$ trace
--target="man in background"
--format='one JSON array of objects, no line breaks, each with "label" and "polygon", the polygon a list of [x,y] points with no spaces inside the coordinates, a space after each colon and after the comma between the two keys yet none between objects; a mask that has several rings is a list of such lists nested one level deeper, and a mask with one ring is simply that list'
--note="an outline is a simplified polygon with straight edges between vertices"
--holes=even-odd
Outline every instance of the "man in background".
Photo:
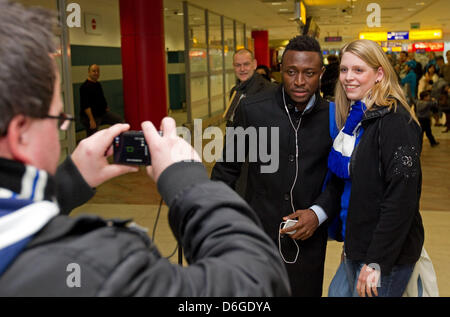
[{"label": "man in background", "polygon": [[87,137],[96,132],[101,125],[106,124],[112,125],[117,123],[121,123],[124,121],[117,114],[110,112],[102,87],[99,81],[100,73],[100,68],[97,64],[93,64],[88,67],[88,77],[84,83],[80,86],[80,114],[82,123],[86,129]]},{"label": "man in background", "polygon": [[254,95],[275,86],[270,81],[266,80],[263,76],[256,72],[257,65],[257,61],[254,57],[253,52],[247,49],[240,49],[233,54],[233,65],[235,74],[237,79],[236,84],[230,91],[230,99],[229,104],[224,115],[227,122],[227,126],[231,126],[234,118],[234,115],[239,104],[243,98]]}]

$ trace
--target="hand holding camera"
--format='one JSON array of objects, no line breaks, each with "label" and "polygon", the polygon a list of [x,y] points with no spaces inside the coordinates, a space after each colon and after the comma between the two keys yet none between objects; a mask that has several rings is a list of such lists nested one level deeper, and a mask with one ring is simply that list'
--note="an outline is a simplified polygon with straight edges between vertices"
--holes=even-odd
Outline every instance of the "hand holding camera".
[{"label": "hand holding camera", "polygon": [[115,164],[109,164],[107,158],[113,154],[113,149],[111,145],[116,136],[126,131],[131,127],[127,124],[117,124],[109,128],[99,131],[88,138],[82,140],[71,155],[72,160],[87,183],[92,187],[96,187],[110,179],[130,172],[138,172],[138,167],[130,166]]},{"label": "hand holding camera", "polygon": [[142,123],[143,133],[148,144],[151,155],[151,159],[152,165],[147,167],[147,172],[152,179],[156,182],[163,171],[172,164],[182,161],[195,161],[202,162],[199,156],[195,151],[192,146],[183,139],[177,136],[176,129],[176,124],[173,118],[167,117],[162,120],[161,126],[162,136],[158,132],[152,123],[148,121]]}]

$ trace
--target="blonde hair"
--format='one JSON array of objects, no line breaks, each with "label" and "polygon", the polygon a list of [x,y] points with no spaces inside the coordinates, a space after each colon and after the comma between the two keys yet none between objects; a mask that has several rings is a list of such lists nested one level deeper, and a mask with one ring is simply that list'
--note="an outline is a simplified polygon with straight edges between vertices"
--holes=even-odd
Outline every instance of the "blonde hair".
[{"label": "blonde hair", "polygon": [[[412,119],[418,123],[413,110],[408,104],[403,91],[399,84],[397,76],[387,57],[379,45],[371,40],[362,40],[356,40],[345,45],[341,51],[341,60],[344,53],[351,53],[355,55],[365,62],[370,67],[376,71],[381,67],[384,74],[383,78],[367,91],[364,97],[367,111],[370,111],[374,104],[391,108],[392,106],[396,112],[398,101],[411,115]],[[338,80],[335,90],[336,116],[336,123],[339,128],[343,128],[349,112],[351,102],[348,98],[341,82]]]}]

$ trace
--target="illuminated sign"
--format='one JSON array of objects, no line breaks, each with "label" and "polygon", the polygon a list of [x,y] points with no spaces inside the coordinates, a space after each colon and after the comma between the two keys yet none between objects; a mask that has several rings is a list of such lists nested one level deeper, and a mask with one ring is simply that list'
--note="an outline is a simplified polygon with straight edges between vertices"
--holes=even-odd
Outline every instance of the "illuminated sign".
[{"label": "illuminated sign", "polygon": [[413,43],[412,46],[413,51],[423,51],[427,52],[429,51],[440,52],[444,51],[444,43],[428,43],[420,42],[418,43]]},{"label": "illuminated sign", "polygon": [[190,58],[206,58],[206,51],[198,50],[191,50],[189,53]]},{"label": "illuminated sign", "polygon": [[431,30],[411,30],[409,33],[409,39],[412,40],[423,40],[438,39],[442,39],[443,35],[442,29],[435,29]]},{"label": "illuminated sign", "polygon": [[404,31],[402,32],[388,32],[388,40],[408,40],[409,38],[409,33],[408,31]]},{"label": "illuminated sign", "polygon": [[342,41],[342,37],[340,36],[336,36],[334,37],[325,37],[325,42],[340,42]]},{"label": "illuminated sign", "polygon": [[302,22],[305,23],[306,23],[306,9],[304,3],[302,2],[304,1],[300,2],[300,17]]},{"label": "illuminated sign", "polygon": [[295,0],[295,20],[296,20],[302,23],[301,24],[305,25],[306,23],[306,9],[304,4],[303,1],[301,1],[297,0],[296,2]]},{"label": "illuminated sign", "polygon": [[387,41],[388,36],[387,32],[363,32],[359,34],[359,38],[361,39],[365,39],[379,42],[383,41]]}]

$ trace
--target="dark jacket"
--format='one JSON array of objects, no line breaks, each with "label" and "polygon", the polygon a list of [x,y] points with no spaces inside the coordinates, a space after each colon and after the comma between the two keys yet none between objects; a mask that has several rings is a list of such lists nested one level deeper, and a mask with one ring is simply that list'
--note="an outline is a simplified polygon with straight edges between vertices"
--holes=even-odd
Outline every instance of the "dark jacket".
[{"label": "dark jacket", "polygon": [[95,118],[103,116],[106,112],[107,108],[107,102],[105,98],[101,83],[87,80],[80,86],[80,114],[81,118],[87,118],[87,114],[85,112],[86,108],[91,108],[92,114]]},{"label": "dark jacket", "polygon": [[237,80],[236,85],[231,89],[230,96],[236,91],[240,93],[245,95],[246,97],[254,95],[268,88],[272,88],[276,86],[275,84],[267,80],[261,75],[255,72],[251,78],[244,82]]},{"label": "dark jacket", "polygon": [[321,90],[323,94],[324,97],[334,97],[334,92],[336,83],[339,77],[339,68],[340,66],[338,61],[329,64],[325,66],[325,71],[321,79]]},{"label": "dark jacket", "polygon": [[[182,245],[185,257],[191,265],[187,268],[170,264],[168,260],[161,256],[156,247],[143,232],[127,226],[127,221],[107,221],[95,216],[85,216],[74,218],[55,216],[37,234],[0,277],[0,296],[212,296],[285,296],[289,294],[286,272],[278,257],[277,251],[267,236],[256,224],[260,221],[245,202],[223,184],[209,182],[205,168],[199,163],[182,162],[173,165],[163,172],[158,182],[158,187],[164,199],[170,207],[169,214],[169,223],[177,239]],[[81,287],[69,287],[72,264],[79,265]],[[75,203],[70,198],[61,201]]]},{"label": "dark jacket", "polygon": [[[290,197],[290,191],[296,175],[296,154],[295,133],[290,123],[284,104],[282,94],[282,84],[277,89],[245,98],[236,112],[234,126],[253,129],[260,135],[264,129],[268,131],[268,144],[266,153],[270,153],[272,128],[279,130],[279,138],[274,138],[279,144],[275,147],[275,151],[279,158],[278,169],[273,173],[262,173],[261,168],[268,165],[261,156],[253,163],[249,155],[248,183],[245,198],[261,219],[265,230],[277,245],[279,228],[282,217],[292,213]],[[332,142],[329,131],[329,104],[317,94],[315,105],[303,115],[295,112],[294,102],[286,95],[286,103],[295,125],[301,120],[298,135],[299,154],[298,159],[298,174],[296,184],[293,191],[293,203],[295,210],[308,208],[312,206],[317,198],[321,193],[323,183],[327,172],[327,160]],[[296,273],[290,274],[292,288],[296,287],[298,291],[293,290],[293,295],[304,296],[320,296],[322,290],[323,264],[325,253],[327,235],[326,228],[323,224],[316,231],[312,237],[304,241],[298,241],[300,248],[299,261],[294,265],[286,265]],[[227,162],[217,162],[212,171],[212,180],[222,180],[233,189],[240,174],[241,162]],[[227,150],[232,145],[231,140],[226,140],[223,153],[225,159]],[[291,240],[290,249],[295,253],[296,247]],[[328,208],[324,204],[323,208],[327,213]],[[246,154],[250,150],[247,143]]]},{"label": "dark jacket", "polygon": [[346,255],[349,259],[363,262],[367,264],[375,263],[379,264],[383,274],[388,274],[394,265],[407,264],[413,264],[419,259],[424,240],[424,231],[419,210],[422,177],[420,164],[421,132],[419,125],[414,121],[404,107],[399,105],[396,112],[385,107],[375,107],[376,110],[366,112],[362,125],[364,132],[359,143],[353,152],[350,163],[350,171],[352,186],[346,227],[345,250]]},{"label": "dark jacket", "polygon": [[233,99],[226,117],[228,127],[231,126],[234,119],[234,115],[237,109],[244,98],[249,97],[266,90],[275,88],[277,85],[269,81],[264,78],[259,74],[255,72],[251,78],[244,82],[237,80],[236,85],[231,89],[229,98],[231,98],[235,92],[236,94]]}]

